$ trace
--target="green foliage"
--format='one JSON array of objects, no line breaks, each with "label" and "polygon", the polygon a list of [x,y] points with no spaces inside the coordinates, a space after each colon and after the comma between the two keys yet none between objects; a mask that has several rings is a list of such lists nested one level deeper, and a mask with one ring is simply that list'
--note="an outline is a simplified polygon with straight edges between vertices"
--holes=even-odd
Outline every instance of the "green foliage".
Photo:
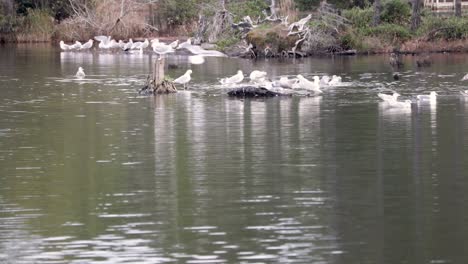
[{"label": "green foliage", "polygon": [[49,36],[53,34],[54,30],[54,24],[53,19],[50,14],[47,10],[37,9],[28,9],[27,11],[28,15],[22,20],[22,30],[23,32],[47,35]]},{"label": "green foliage", "polygon": [[350,21],[353,27],[359,30],[366,30],[370,27],[373,17],[374,9],[372,8],[367,8],[363,9],[355,7],[356,8],[353,8],[348,10],[344,10],[342,14],[346,18]]},{"label": "green foliage", "polygon": [[198,9],[195,0],[162,0],[160,8],[160,14],[163,14],[167,20],[169,25],[182,25],[189,22],[193,21],[197,17],[198,13]]},{"label": "green foliage", "polygon": [[437,17],[433,15],[429,15],[422,18],[422,23],[420,27],[417,32],[418,35],[428,36],[429,38],[438,39],[452,40],[459,39],[468,39],[468,18],[464,17],[461,18],[452,16],[453,17]]},{"label": "green foliage", "polygon": [[17,22],[14,16],[10,15],[4,15],[0,14],[0,33],[10,33],[14,32],[14,30],[17,24]]},{"label": "green foliage", "polygon": [[392,42],[399,42],[409,40],[412,36],[410,30],[406,27],[394,24],[389,24],[385,23],[380,25],[376,27],[369,28],[367,32],[366,33],[367,36],[374,36],[387,41]]},{"label": "green foliage", "polygon": [[240,38],[239,36],[233,35],[222,39],[217,42],[216,43],[217,49],[221,50],[221,51],[226,49],[226,48],[230,47],[239,42]]},{"label": "green foliage", "polygon": [[357,34],[352,31],[350,31],[340,37],[340,39],[341,47],[346,50],[351,49],[355,49],[359,48],[361,43],[360,38]]},{"label": "green foliage", "polygon": [[304,11],[311,10],[319,6],[320,2],[320,0],[294,0],[295,3],[297,8],[301,11]]},{"label": "green foliage", "polygon": [[4,33],[4,34],[8,33],[12,33],[14,31],[16,24],[16,20],[14,16],[15,15],[10,14],[8,7],[0,2],[0,33]]},{"label": "green foliage", "polygon": [[381,14],[381,18],[382,22],[392,24],[405,25],[408,23],[411,16],[411,12],[410,5],[404,0],[392,0],[385,2],[383,6],[383,10]]},{"label": "green foliage", "polygon": [[249,16],[253,19],[263,16],[262,11],[269,8],[268,4],[263,0],[252,0],[243,2],[236,1],[230,2],[226,7],[229,11],[235,15],[235,20],[237,21],[241,20],[244,16]]}]

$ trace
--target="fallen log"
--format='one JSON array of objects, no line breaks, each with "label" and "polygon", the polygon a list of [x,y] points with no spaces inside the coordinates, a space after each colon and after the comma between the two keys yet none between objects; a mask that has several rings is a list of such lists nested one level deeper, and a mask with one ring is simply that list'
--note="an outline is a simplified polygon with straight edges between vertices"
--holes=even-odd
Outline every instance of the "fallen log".
[{"label": "fallen log", "polygon": [[286,96],[290,96],[290,94],[285,94],[277,92],[271,91],[264,87],[246,86],[242,86],[244,87],[235,88],[229,91],[227,94],[232,97],[267,97]]}]

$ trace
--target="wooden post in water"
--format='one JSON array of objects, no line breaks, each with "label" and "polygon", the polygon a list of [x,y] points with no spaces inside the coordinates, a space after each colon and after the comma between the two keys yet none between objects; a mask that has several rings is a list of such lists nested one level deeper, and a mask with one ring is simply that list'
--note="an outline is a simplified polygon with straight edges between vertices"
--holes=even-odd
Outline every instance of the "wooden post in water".
[{"label": "wooden post in water", "polygon": [[155,84],[156,85],[161,84],[164,79],[164,72],[165,58],[155,59],[153,70],[153,80]]},{"label": "wooden post in water", "polygon": [[175,86],[172,82],[165,80],[165,76],[164,72],[165,66],[165,58],[164,57],[155,59],[152,76],[151,84],[152,86],[153,94],[175,93],[177,92],[177,90]]}]

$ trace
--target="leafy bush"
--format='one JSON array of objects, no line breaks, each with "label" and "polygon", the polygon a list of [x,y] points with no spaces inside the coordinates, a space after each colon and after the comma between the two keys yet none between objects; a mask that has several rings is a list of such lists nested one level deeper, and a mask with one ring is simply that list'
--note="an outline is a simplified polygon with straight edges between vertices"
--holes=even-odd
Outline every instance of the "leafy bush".
[{"label": "leafy bush", "polygon": [[406,27],[394,24],[389,24],[385,23],[375,27],[369,28],[369,29],[366,33],[367,36],[374,36],[391,42],[400,41],[404,41],[409,40],[412,36],[410,30]]},{"label": "leafy bush", "polygon": [[404,25],[408,23],[411,16],[411,10],[409,5],[407,1],[401,0],[391,0],[389,1],[384,3],[383,8],[383,10],[381,14],[381,20],[386,23],[393,24]]},{"label": "leafy bush", "polygon": [[235,20],[237,21],[241,20],[241,19],[246,16],[250,16],[253,20],[254,19],[258,17],[262,17],[263,15],[262,11],[269,8],[268,4],[263,0],[251,0],[249,1],[242,2],[236,1],[230,2],[226,8],[232,13],[235,15]]},{"label": "leafy bush", "polygon": [[353,49],[357,49],[361,46],[361,42],[360,40],[362,36],[359,36],[355,33],[351,31],[350,31],[340,37],[340,40],[341,46],[344,50]]},{"label": "leafy bush", "polygon": [[320,2],[320,0],[295,0],[296,7],[301,11],[311,10],[314,8],[319,6]]},{"label": "leafy bush", "polygon": [[227,48],[230,47],[235,44],[239,42],[240,37],[235,35],[233,35],[228,37],[227,37],[220,40],[216,42],[217,49],[221,50],[222,51]]},{"label": "leafy bush", "polygon": [[373,8],[367,8],[363,9],[355,7],[353,8],[348,10],[344,10],[343,12],[343,16],[349,20],[355,29],[359,30],[365,30],[369,28],[371,24],[373,18],[374,10]]},{"label": "leafy bush", "polygon": [[161,2],[160,10],[159,13],[165,16],[169,25],[182,25],[186,23],[191,21],[197,17],[198,13],[198,9],[194,0],[167,0]]},{"label": "leafy bush", "polygon": [[431,15],[429,15],[422,18],[422,23],[418,31],[418,35],[427,36],[428,38],[437,39],[453,40],[458,39],[464,39],[468,38],[468,18],[448,17],[438,17]]},{"label": "leafy bush", "polygon": [[16,18],[10,15],[4,15],[0,14],[0,33],[10,33],[14,32],[17,23]]}]

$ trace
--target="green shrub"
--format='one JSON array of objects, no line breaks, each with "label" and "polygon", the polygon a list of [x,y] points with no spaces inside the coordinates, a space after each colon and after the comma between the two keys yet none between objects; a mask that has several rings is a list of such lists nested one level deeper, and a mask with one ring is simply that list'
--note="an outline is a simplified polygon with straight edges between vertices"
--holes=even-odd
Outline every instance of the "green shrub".
[{"label": "green shrub", "polygon": [[347,33],[341,36],[340,39],[341,47],[346,50],[351,49],[357,49],[361,47],[361,43],[360,39],[362,39],[360,35],[359,37],[356,33],[352,32],[347,32]]},{"label": "green shrub", "polygon": [[300,11],[304,11],[311,10],[319,6],[320,2],[320,0],[294,0],[296,6]]},{"label": "green shrub", "polygon": [[14,16],[10,15],[4,15],[0,14],[0,33],[4,33],[5,34],[14,32],[15,28],[17,25],[17,21]]},{"label": "green shrub", "polygon": [[468,19],[465,17],[460,18],[456,17],[437,17],[433,15],[429,15],[422,18],[422,22],[420,27],[416,33],[421,36],[426,36],[430,38],[437,39],[453,40],[458,39],[464,39],[468,38]]},{"label": "green shrub", "polygon": [[160,9],[158,13],[164,16],[169,25],[182,25],[189,22],[193,20],[197,17],[198,13],[198,8],[197,8],[195,0],[166,0],[161,2]]},{"label": "green shrub", "polygon": [[34,33],[46,35],[52,35],[54,31],[54,18],[50,15],[49,11],[40,9],[28,9],[28,14],[24,19],[23,28],[24,32]]},{"label": "green shrub", "polygon": [[371,24],[373,18],[374,10],[373,8],[367,8],[363,9],[355,7],[353,8],[348,10],[344,10],[342,14],[346,18],[350,21],[353,27],[358,30],[365,30],[369,28]]},{"label": "green shrub", "polygon": [[381,15],[381,18],[382,22],[392,24],[404,25],[408,23],[410,19],[411,15],[411,11],[410,6],[407,1],[401,0],[391,0],[384,3],[383,8]]},{"label": "green shrub", "polygon": [[249,16],[253,19],[257,18],[258,17],[262,17],[263,15],[262,11],[269,8],[268,4],[263,0],[251,0],[244,2],[234,1],[228,4],[226,8],[232,13],[235,15],[235,19],[236,21],[240,21],[243,17],[248,16]]},{"label": "green shrub", "polygon": [[216,42],[217,49],[221,50],[222,51],[227,48],[231,46],[232,46],[238,42],[239,42],[240,37],[235,35],[234,35],[227,37],[220,40]]},{"label": "green shrub", "polygon": [[404,41],[409,40],[412,36],[410,30],[406,27],[394,24],[389,24],[385,23],[375,27],[369,28],[369,29],[366,33],[367,36],[372,36],[380,38],[390,42],[400,41]]}]

